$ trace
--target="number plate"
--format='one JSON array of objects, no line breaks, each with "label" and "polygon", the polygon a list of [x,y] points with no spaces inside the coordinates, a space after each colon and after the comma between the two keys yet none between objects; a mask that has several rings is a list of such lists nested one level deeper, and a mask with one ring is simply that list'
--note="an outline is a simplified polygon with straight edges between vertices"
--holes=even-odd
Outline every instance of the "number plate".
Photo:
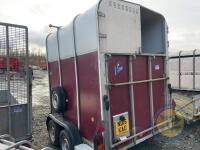
[{"label": "number plate", "polygon": [[130,136],[129,125],[129,119],[128,112],[126,112],[113,116],[113,124],[114,134],[115,138],[120,138],[118,137],[126,136],[126,137]]},{"label": "number plate", "polygon": [[115,122],[115,134],[117,137],[123,135],[128,132],[129,132],[129,121],[127,117],[124,121],[120,121],[120,120]]}]

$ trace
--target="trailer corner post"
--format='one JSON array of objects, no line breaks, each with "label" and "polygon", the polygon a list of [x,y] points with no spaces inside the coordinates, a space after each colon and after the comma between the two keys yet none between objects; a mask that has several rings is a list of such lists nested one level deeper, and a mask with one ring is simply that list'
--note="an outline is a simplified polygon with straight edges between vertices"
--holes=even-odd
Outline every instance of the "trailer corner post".
[{"label": "trailer corner post", "polygon": [[46,49],[47,63],[48,76],[49,90],[49,94],[50,102],[51,114],[52,112],[52,107],[51,109],[52,105],[51,96],[51,91],[50,78],[50,73],[49,66],[48,57],[49,59],[48,52],[48,39],[51,34],[52,33],[49,33],[46,38]]},{"label": "trailer corner post", "polygon": [[79,85],[79,80],[78,71],[78,67],[77,52],[76,37],[76,29],[75,25],[76,19],[77,19],[79,15],[78,15],[74,18],[73,23],[73,34],[74,50],[74,59],[75,71],[76,85],[76,89],[77,105],[77,115],[78,125],[78,129],[80,129],[80,100]]},{"label": "trailer corner post", "polygon": [[[102,56],[100,52],[100,43],[101,37],[99,36],[101,32],[100,31],[99,18],[101,17],[105,18],[105,14],[103,14],[103,13],[99,11],[99,7],[100,7],[101,0],[100,0],[96,9],[96,17],[97,21],[96,26],[97,38],[98,48],[97,46],[98,56],[98,69],[99,67],[98,71],[99,77],[100,95],[100,99],[101,119],[103,122],[104,118],[104,111],[102,99],[103,98],[102,85],[102,71],[101,64]],[[103,60],[105,63],[105,55],[103,55]]]},{"label": "trailer corner post", "polygon": [[[135,110],[134,101],[134,97],[133,86],[135,85],[131,84],[129,86],[130,99],[130,103],[131,107],[130,106],[131,110],[131,114],[132,118],[131,117],[132,121],[132,126],[133,128],[131,130],[131,134],[134,135],[136,134],[136,130],[135,119]],[[133,82],[133,57],[137,57],[135,56],[130,55],[129,58],[129,82]],[[134,144],[136,144],[136,136],[133,140]]]},{"label": "trailer corner post", "polygon": [[[99,78],[100,92],[100,96],[101,114],[101,120],[104,121],[104,124],[108,131],[104,133],[104,142],[105,149],[111,149],[112,147],[112,130],[110,118],[111,118],[110,106],[109,105],[109,109],[106,111],[105,111],[102,99],[103,95],[102,88],[105,88],[105,93],[107,93],[109,101],[110,101],[109,94],[108,86],[105,85],[108,83],[109,82],[108,77],[108,63],[107,65],[108,58],[106,54],[101,55],[100,50],[100,43],[101,38],[99,37],[99,33],[101,33],[100,28],[100,22],[99,17],[101,17],[105,18],[105,16],[102,12],[99,16],[99,11],[101,3],[104,0],[99,0],[99,1],[97,5],[96,15],[97,17],[97,25],[96,23],[97,29],[97,36],[98,42],[97,40],[98,46],[98,58],[99,74]],[[105,72],[104,77],[105,75],[104,82],[101,78],[102,76],[101,63],[101,57],[103,57],[104,66],[105,66],[104,70]],[[102,85],[103,83],[104,85]],[[110,103],[108,104],[110,105]]]},{"label": "trailer corner post", "polygon": [[[113,139],[112,130],[112,126],[110,118],[111,120],[111,112],[109,108],[108,112],[108,116],[109,120],[108,122],[109,130],[108,129],[109,135],[108,133],[109,137],[109,148],[112,148],[113,144],[112,139]],[[111,87],[107,86],[106,85],[108,85],[109,84],[108,73],[108,60],[110,56],[109,55],[105,55],[105,72],[106,80],[106,84],[105,87],[106,86],[107,93],[110,93],[109,92],[109,89]],[[108,95],[109,98],[109,94]]]},{"label": "trailer corner post", "polygon": [[[154,127],[154,111],[153,96],[153,87],[152,82],[149,82],[149,87],[150,101],[150,105],[151,119],[151,126]],[[149,75],[149,80],[153,80],[152,77],[152,56],[149,56],[148,59]],[[154,128],[152,131],[153,135],[154,133]],[[154,55],[153,57],[155,57]]]},{"label": "trailer corner post", "polygon": [[59,37],[59,33],[60,27],[56,27],[57,29],[57,41],[58,55],[58,65],[59,73],[59,77],[60,81],[59,79],[60,83],[59,81],[61,87],[62,85],[62,78],[61,67],[61,63],[60,52],[60,48]]}]

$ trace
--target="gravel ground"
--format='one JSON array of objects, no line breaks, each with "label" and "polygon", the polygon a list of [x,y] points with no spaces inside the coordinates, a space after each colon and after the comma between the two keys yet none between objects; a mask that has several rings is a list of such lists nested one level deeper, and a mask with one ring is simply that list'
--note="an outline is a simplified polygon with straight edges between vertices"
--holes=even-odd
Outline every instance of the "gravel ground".
[{"label": "gravel ground", "polygon": [[136,146],[133,150],[150,150],[148,149],[155,150],[200,150],[200,121],[198,121],[190,125],[186,125],[181,134],[173,138],[171,138],[163,137],[162,135],[158,135]]},{"label": "gravel ground", "polygon": [[[49,106],[49,102],[48,81],[47,72],[45,71],[34,71],[34,74],[35,78],[33,82],[33,149],[38,150],[45,147],[45,146],[49,144],[48,135],[45,122],[46,121],[46,117],[50,111]],[[191,150],[200,150],[200,121],[199,121],[189,125],[185,126],[185,127],[181,134],[176,137],[172,138],[163,137],[162,135],[158,135],[134,147],[133,150]]]},{"label": "gravel ground", "polygon": [[47,146],[49,142],[48,137],[48,133],[46,127],[46,118],[50,111],[49,102],[48,80],[47,72],[45,71],[41,71],[35,70],[34,73],[33,87],[32,91],[33,99],[33,141],[32,145],[35,150],[38,150]]}]

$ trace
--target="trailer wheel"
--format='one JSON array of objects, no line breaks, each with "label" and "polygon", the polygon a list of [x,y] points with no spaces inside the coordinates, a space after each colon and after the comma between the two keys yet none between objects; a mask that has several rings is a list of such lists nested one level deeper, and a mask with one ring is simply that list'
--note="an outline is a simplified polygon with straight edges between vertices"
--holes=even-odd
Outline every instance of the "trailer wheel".
[{"label": "trailer wheel", "polygon": [[48,124],[48,128],[49,138],[52,145],[57,146],[59,145],[59,136],[61,129],[61,127],[52,120],[50,120]]},{"label": "trailer wheel", "polygon": [[60,132],[60,146],[62,150],[74,150],[74,146],[78,145],[82,143],[82,139],[78,129],[72,122],[68,121],[64,123],[68,126],[65,129]]},{"label": "trailer wheel", "polygon": [[52,92],[51,101],[52,107],[54,111],[59,113],[62,112],[62,113],[66,111],[67,103],[67,97],[63,88],[61,87],[56,87]]},{"label": "trailer wheel", "polygon": [[74,150],[74,144],[72,139],[70,135],[66,130],[62,130],[60,133],[60,139],[59,137],[61,150]]}]

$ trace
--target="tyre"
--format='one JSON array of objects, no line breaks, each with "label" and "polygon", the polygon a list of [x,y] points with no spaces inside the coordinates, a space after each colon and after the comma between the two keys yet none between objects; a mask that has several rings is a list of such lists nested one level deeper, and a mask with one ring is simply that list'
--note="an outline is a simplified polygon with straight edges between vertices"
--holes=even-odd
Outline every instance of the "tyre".
[{"label": "tyre", "polygon": [[67,110],[66,106],[67,108],[67,96],[63,88],[62,87],[59,87],[55,88],[53,91],[52,89],[51,101],[52,107],[55,112],[59,113],[63,113]]},{"label": "tyre", "polygon": [[60,134],[60,139],[59,137],[60,142],[60,146],[62,150],[74,150],[74,146],[81,144],[83,142],[78,129],[77,128],[72,122],[66,122],[67,128],[61,131]]},{"label": "tyre", "polygon": [[52,120],[50,120],[48,124],[48,130],[50,142],[52,145],[57,146],[59,145],[59,136],[61,129],[61,127]]},{"label": "tyre", "polygon": [[60,139],[59,137],[60,146],[61,150],[74,150],[74,144],[72,138],[69,133],[65,130],[62,130],[60,133]]}]

